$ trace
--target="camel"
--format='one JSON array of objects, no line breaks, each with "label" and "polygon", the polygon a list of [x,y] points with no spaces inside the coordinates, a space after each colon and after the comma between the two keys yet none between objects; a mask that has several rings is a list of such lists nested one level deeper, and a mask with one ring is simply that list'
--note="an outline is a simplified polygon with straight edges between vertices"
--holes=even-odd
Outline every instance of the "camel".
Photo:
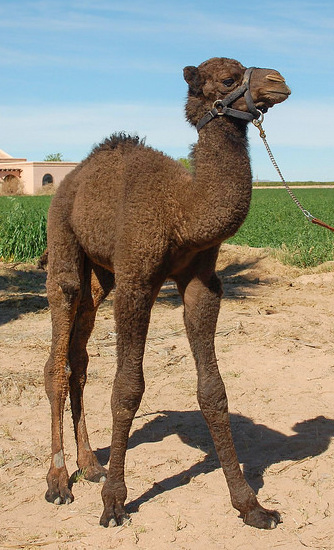
[{"label": "camel", "polygon": [[[100,521],[101,526],[121,525],[127,517],[125,506],[127,491],[124,476],[124,465],[129,432],[144,391],[143,356],[151,309],[162,285],[167,279],[175,282],[183,300],[185,325],[198,376],[197,396],[200,408],[208,425],[229,488],[232,505],[238,510],[245,523],[258,528],[274,528],[281,520],[278,512],[264,509],[258,502],[254,492],[246,482],[238,462],[231,434],[225,388],[218,369],[214,344],[215,330],[222,293],[221,283],[214,271],[220,244],[236,232],[247,215],[251,198],[252,180],[247,145],[247,124],[257,119],[272,106],[285,100],[290,93],[283,77],[276,70],[245,67],[237,61],[229,58],[212,58],[197,66],[188,66],[183,70],[188,89],[185,111],[188,123],[197,126],[199,137],[194,149],[194,175],[186,170],[181,163],[147,146],[136,136],[114,134],[103,142],[62,181],[52,201],[48,219],[48,265],[47,290],[52,322],[52,339],[50,355],[45,367],[45,387],[51,405],[52,427],[51,465],[47,475],[47,501],[57,504],[73,502],[63,448],[63,416],[65,399],[69,391],[77,450],[77,464],[87,480],[103,481],[102,496],[104,508]],[[99,464],[89,442],[85,421],[83,398],[88,360],[86,346],[94,325],[97,308],[115,286],[114,311],[117,335],[117,369],[113,385],[111,404],[113,424],[109,467],[108,471]]]}]

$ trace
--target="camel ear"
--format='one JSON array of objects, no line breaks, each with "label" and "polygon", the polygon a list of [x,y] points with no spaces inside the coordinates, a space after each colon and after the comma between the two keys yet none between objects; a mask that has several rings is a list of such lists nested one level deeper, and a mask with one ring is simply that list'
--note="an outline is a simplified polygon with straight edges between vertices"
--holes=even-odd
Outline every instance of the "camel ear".
[{"label": "camel ear", "polygon": [[189,92],[193,95],[197,96],[202,91],[202,87],[200,74],[198,68],[194,66],[188,66],[184,68],[183,73],[185,81],[188,83],[189,87]]}]

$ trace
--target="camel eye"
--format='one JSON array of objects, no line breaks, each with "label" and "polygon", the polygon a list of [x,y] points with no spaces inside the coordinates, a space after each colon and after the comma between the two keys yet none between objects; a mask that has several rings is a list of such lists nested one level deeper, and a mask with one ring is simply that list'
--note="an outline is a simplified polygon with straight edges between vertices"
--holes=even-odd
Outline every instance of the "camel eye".
[{"label": "camel eye", "polygon": [[229,87],[233,85],[235,81],[234,80],[233,78],[229,78],[224,80],[223,79],[223,84],[227,87]]}]

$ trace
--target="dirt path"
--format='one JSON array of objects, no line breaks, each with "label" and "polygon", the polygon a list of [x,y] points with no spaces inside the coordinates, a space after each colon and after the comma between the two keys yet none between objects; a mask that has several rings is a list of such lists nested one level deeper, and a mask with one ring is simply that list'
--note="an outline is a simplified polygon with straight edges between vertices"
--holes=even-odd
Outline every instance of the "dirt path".
[{"label": "dirt path", "polygon": [[[263,550],[334,549],[334,311],[333,306],[334,272],[307,273],[281,266],[261,250],[224,246],[220,258],[219,269],[224,278],[225,295],[217,328],[216,346],[220,369],[228,390],[232,425],[239,458],[249,481],[266,507],[277,508],[282,514],[283,522],[274,532],[260,531],[246,526],[231,507],[227,487],[206,427],[197,406],[195,369],[183,328],[181,303],[173,284],[164,287],[154,308],[145,358],[146,392],[134,423],[127,456],[128,507],[133,521],[123,527],[104,529],[98,525],[101,509],[100,486],[78,479],[73,488],[75,500],[71,505],[58,507],[44,501],[45,479],[49,461],[49,405],[43,389],[43,366],[47,358],[50,339],[50,319],[44,288],[44,274],[26,266],[1,266],[1,315],[0,338],[1,368],[0,403],[0,549],[110,549]],[[110,438],[110,391],[115,368],[115,337],[111,297],[101,308],[89,347],[90,367],[86,395],[87,421],[92,444],[102,463],[107,463]],[[76,471],[75,451],[69,408],[67,404],[65,418],[65,436],[67,463],[71,474]]]}]

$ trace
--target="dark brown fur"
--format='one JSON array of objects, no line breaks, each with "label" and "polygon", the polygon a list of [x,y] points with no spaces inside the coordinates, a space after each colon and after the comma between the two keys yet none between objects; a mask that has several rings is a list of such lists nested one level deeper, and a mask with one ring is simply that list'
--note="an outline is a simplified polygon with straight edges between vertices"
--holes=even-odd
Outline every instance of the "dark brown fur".
[{"label": "dark brown fur", "polygon": [[[126,486],[124,480],[124,463],[129,431],[144,390],[142,361],[151,308],[162,284],[168,278],[176,282],[184,303],[184,319],[198,374],[198,401],[210,429],[229,488],[233,506],[239,510],[245,522],[260,528],[273,528],[279,520],[277,512],[263,509],[241,473],[230,432],[226,392],[218,370],[214,347],[214,337],[221,296],[221,285],[215,273],[215,265],[220,243],[235,233],[247,215],[251,196],[251,173],[248,154],[245,121],[219,116],[201,129],[194,153],[194,176],[186,171],[181,164],[145,145],[136,137],[114,135],[92,151],[89,157],[64,179],[52,201],[48,224],[48,273],[47,288],[52,317],[52,343],[50,356],[45,367],[45,383],[52,414],[52,458],[48,478],[47,500],[59,504],[73,501],[63,451],[63,413],[66,394],[70,394],[77,449],[77,463],[87,479],[95,481],[106,478],[102,491],[104,506],[101,525],[120,524],[125,516]],[[89,444],[84,415],[83,396],[88,360],[86,345],[93,328],[97,308],[116,283],[114,310],[117,329],[118,366],[112,393],[113,428],[109,472],[99,464]],[[214,58],[197,67],[188,67],[183,71],[189,88],[186,110],[188,121],[194,125],[210,109],[214,100],[223,97],[235,87],[224,86],[224,80],[234,77],[236,86],[241,83],[245,68],[236,61],[224,58]],[[254,69],[251,82],[251,91],[256,106],[266,108],[284,100],[290,92],[278,72],[267,69]],[[245,99],[239,98],[232,107],[246,111]]]}]

